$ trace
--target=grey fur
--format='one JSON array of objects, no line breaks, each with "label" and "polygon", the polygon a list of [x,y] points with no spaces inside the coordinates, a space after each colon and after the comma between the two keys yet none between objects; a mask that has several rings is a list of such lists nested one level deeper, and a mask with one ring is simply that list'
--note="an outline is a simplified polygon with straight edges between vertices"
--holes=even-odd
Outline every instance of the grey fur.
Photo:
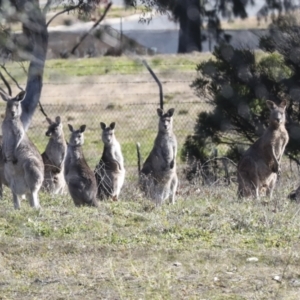
[{"label": "grey fur", "polygon": [[9,187],[9,186],[4,174],[4,161],[2,151],[2,136],[0,136],[0,198],[3,198],[3,184]]},{"label": "grey fur", "polygon": [[[175,204],[175,196],[178,184],[178,179],[176,170],[177,141],[173,129],[173,119],[174,109],[170,108],[165,114],[162,109],[157,109],[157,113],[159,117],[158,133],[154,143],[154,146],[139,173],[139,182],[141,190],[157,204],[155,205],[161,205],[169,196],[171,204]],[[139,154],[139,145],[137,145],[138,152]]]},{"label": "grey fur", "polygon": [[104,144],[104,148],[102,156],[98,164],[95,169],[95,174],[97,182],[98,187],[98,191],[97,196],[102,200],[111,197],[115,201],[117,201],[122,187],[124,182],[125,176],[124,160],[122,154],[121,147],[115,136],[114,130],[115,126],[114,122],[109,125],[111,126],[106,126],[106,124],[101,122],[100,126],[102,129],[102,140]]},{"label": "grey fur", "polygon": [[258,198],[262,189],[266,187],[266,194],[271,198],[277,179],[278,173],[280,173],[280,165],[282,156],[289,139],[288,133],[285,127],[285,116],[286,102],[282,101],[278,106],[273,102],[268,100],[267,104],[270,110],[270,115],[269,126],[261,137],[244,153],[238,165],[238,197],[246,197],[250,196]]},{"label": "grey fur", "polygon": [[67,147],[63,131],[63,127],[61,119],[58,115],[53,122],[50,118],[46,118],[49,124],[47,131],[45,135],[50,137],[44,153],[42,153],[42,158],[44,163],[45,169],[44,174],[43,189],[48,192],[52,194],[63,194],[65,187],[66,183],[64,177],[64,163],[67,150]]},{"label": "grey fur", "polygon": [[16,97],[12,98],[0,91],[0,94],[3,100],[6,101],[6,111],[4,120],[2,124],[3,141],[2,146],[2,151],[4,163],[4,172],[5,178],[13,194],[13,200],[15,209],[20,209],[20,196],[25,195],[29,200],[31,206],[35,208],[40,208],[38,193],[42,185],[44,174],[44,165],[40,154],[34,144],[28,138],[20,118],[22,113],[21,102],[25,97],[25,92],[20,92]]},{"label": "grey fur", "polygon": [[71,196],[76,206],[88,205],[91,206],[98,206],[98,203],[96,199],[97,191],[97,186],[95,176],[93,172],[89,167],[83,155],[82,146],[84,142],[84,137],[83,133],[85,130],[86,126],[82,125],[79,130],[74,130],[72,126],[68,124],[71,134],[69,143],[67,147],[67,153],[65,161],[65,167],[64,174],[67,185]]}]

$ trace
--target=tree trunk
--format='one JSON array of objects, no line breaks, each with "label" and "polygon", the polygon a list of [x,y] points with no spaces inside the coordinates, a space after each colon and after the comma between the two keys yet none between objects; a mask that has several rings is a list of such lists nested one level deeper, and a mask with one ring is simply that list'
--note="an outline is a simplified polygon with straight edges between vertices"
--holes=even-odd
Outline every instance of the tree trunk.
[{"label": "tree trunk", "polygon": [[[45,17],[41,11],[36,1],[37,0],[26,0],[26,14],[27,18],[22,18],[23,32],[29,40],[32,48],[30,55],[30,60],[26,88],[26,96],[22,104],[22,114],[21,119],[23,123],[25,130],[27,130],[30,124],[32,117],[40,99],[43,82],[43,76],[48,44],[48,33],[46,25]],[[17,6],[19,12],[24,12],[24,1],[18,8]],[[30,3],[33,5],[28,5]]]},{"label": "tree trunk", "polygon": [[201,37],[201,32],[200,9],[200,0],[181,0],[178,5],[177,9],[175,10],[175,14],[178,18],[180,26],[179,35],[178,53],[189,53],[193,51],[197,51],[202,52]]}]

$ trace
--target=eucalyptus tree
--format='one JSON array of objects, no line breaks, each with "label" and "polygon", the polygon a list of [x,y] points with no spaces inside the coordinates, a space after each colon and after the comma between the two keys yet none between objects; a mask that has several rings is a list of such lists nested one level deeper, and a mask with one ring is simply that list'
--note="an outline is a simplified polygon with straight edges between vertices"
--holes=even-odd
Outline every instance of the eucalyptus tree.
[{"label": "eucalyptus tree", "polygon": [[[222,37],[221,19],[233,20],[234,18],[239,17],[243,19],[247,17],[247,9],[251,5],[255,5],[255,0],[123,0],[126,5],[135,7],[140,6],[144,7],[144,12],[152,12],[153,10],[158,13],[167,14],[179,23],[180,28],[179,32],[178,53],[188,53],[194,51],[202,52],[202,48],[201,44],[207,37],[203,31],[204,25],[211,34],[218,40]],[[261,9],[258,17],[265,17],[276,12],[280,13],[285,10],[289,10],[293,8],[294,0],[265,0]],[[142,15],[141,20],[145,20]]]},{"label": "eucalyptus tree", "polygon": [[[57,5],[57,7],[64,5],[62,11],[56,14],[73,10],[80,14],[90,14],[100,2],[100,0],[70,0],[66,1],[60,0],[48,0],[43,6],[39,0],[0,0],[0,63],[1,71],[5,71],[5,63],[9,60],[23,60],[30,62],[27,72],[26,96],[22,104],[22,114],[21,119],[26,131],[29,127],[32,117],[40,99],[43,83],[43,76],[48,44],[48,28],[49,22],[46,24],[46,15],[52,5]],[[21,23],[22,33],[18,37],[12,29],[12,24]],[[0,71],[0,77],[7,88],[9,94],[11,94],[11,90],[3,74]]]}]

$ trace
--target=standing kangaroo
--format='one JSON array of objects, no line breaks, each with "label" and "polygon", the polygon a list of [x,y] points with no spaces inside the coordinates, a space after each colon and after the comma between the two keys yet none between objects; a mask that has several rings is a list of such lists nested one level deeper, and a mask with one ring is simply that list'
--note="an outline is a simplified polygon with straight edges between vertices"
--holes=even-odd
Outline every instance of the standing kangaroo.
[{"label": "standing kangaroo", "polygon": [[40,154],[34,144],[29,139],[26,134],[20,118],[22,112],[21,103],[24,100],[26,92],[22,91],[15,97],[11,97],[5,94],[0,91],[1,96],[4,101],[6,101],[6,108],[5,117],[2,124],[3,141],[2,146],[2,150],[4,165],[4,175],[13,194],[13,200],[15,209],[20,209],[20,196],[25,194],[29,201],[31,206],[35,208],[40,208],[38,193],[42,185],[44,177],[44,165]]},{"label": "standing kangaroo", "polygon": [[[139,171],[139,183],[142,191],[144,191],[146,195],[155,201],[156,205],[161,205],[169,196],[171,201],[170,201],[173,205],[175,202],[175,196],[178,184],[178,179],[176,171],[177,140],[173,131],[173,120],[174,108],[170,108],[166,113],[161,109],[157,109],[157,113],[159,117],[158,133],[154,143],[154,146],[140,171],[140,160],[138,159]],[[138,157],[140,157],[139,145],[137,145]]]},{"label": "standing kangaroo", "polygon": [[245,152],[240,161],[237,168],[238,176],[238,197],[244,197],[253,196],[259,199],[259,194],[262,188],[265,187],[267,196],[271,198],[277,179],[277,173],[280,173],[280,165],[282,156],[289,139],[288,133],[285,127],[285,117],[286,101],[283,101],[277,106],[274,102],[267,100],[267,105],[270,110],[270,115],[269,126],[261,137]]},{"label": "standing kangaroo", "polygon": [[42,153],[42,157],[45,167],[43,187],[46,191],[52,194],[62,194],[66,185],[64,177],[64,162],[66,154],[66,147],[67,147],[63,131],[63,126],[61,122],[61,117],[57,116],[54,123],[50,118],[46,118],[49,124],[48,129],[46,132],[46,136],[50,137],[49,141],[47,145],[44,153]]},{"label": "standing kangaroo", "polygon": [[95,176],[93,172],[89,167],[83,155],[82,146],[84,142],[84,137],[83,132],[85,131],[86,125],[80,126],[80,129],[76,130],[73,129],[72,125],[68,124],[68,126],[71,132],[70,140],[67,149],[67,153],[65,161],[65,169],[64,174],[67,185],[71,196],[76,206],[88,205],[91,206],[98,206],[98,203],[96,199],[97,191],[97,186]]},{"label": "standing kangaroo", "polygon": [[4,161],[2,151],[2,136],[0,136],[0,198],[3,198],[3,184],[9,187],[9,186],[4,174]]},{"label": "standing kangaroo", "polygon": [[111,123],[110,126],[106,126],[106,124],[101,122],[100,126],[102,130],[102,140],[104,144],[104,148],[102,156],[95,170],[95,174],[98,187],[98,191],[97,195],[100,199],[104,199],[110,197],[115,201],[117,201],[122,187],[124,182],[125,176],[124,161],[120,145],[115,136],[114,132],[115,126],[115,122]]}]

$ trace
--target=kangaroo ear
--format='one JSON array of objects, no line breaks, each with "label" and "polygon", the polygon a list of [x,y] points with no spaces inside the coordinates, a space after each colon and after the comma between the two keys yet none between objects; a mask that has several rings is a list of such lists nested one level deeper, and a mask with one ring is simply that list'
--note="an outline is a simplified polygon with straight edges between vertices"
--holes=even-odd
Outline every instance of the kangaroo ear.
[{"label": "kangaroo ear", "polygon": [[55,119],[56,123],[59,124],[61,123],[61,119],[60,116],[57,116]]},{"label": "kangaroo ear", "polygon": [[110,124],[110,127],[113,131],[114,129],[116,124],[117,123],[113,122]]},{"label": "kangaroo ear", "polygon": [[163,114],[163,109],[159,108],[158,107],[157,112],[157,113],[160,118]]},{"label": "kangaroo ear", "polygon": [[68,125],[70,132],[74,132],[73,127],[71,124],[68,124]]},{"label": "kangaroo ear", "polygon": [[269,109],[272,110],[276,108],[277,106],[273,101],[267,100],[266,103]]},{"label": "kangaroo ear", "polygon": [[52,121],[49,117],[48,117],[46,117],[46,119],[50,126],[53,122]]},{"label": "kangaroo ear", "polygon": [[106,124],[102,122],[100,122],[100,126],[102,130],[105,130],[106,126]]},{"label": "kangaroo ear", "polygon": [[176,109],[172,108],[168,110],[167,113],[168,116],[171,117],[173,116],[175,110]]},{"label": "kangaroo ear", "polygon": [[14,99],[14,101],[18,101],[21,102],[25,99],[26,93],[25,91],[21,91]]},{"label": "kangaroo ear", "polygon": [[82,125],[81,127],[80,125],[80,132],[83,133],[85,131],[86,127],[86,125]]},{"label": "kangaroo ear", "polygon": [[11,99],[11,97],[5,93],[1,90],[0,89],[0,94],[1,98],[5,101],[7,101]]},{"label": "kangaroo ear", "polygon": [[282,100],[280,104],[278,105],[281,107],[285,109],[287,105],[287,101],[286,100]]}]

